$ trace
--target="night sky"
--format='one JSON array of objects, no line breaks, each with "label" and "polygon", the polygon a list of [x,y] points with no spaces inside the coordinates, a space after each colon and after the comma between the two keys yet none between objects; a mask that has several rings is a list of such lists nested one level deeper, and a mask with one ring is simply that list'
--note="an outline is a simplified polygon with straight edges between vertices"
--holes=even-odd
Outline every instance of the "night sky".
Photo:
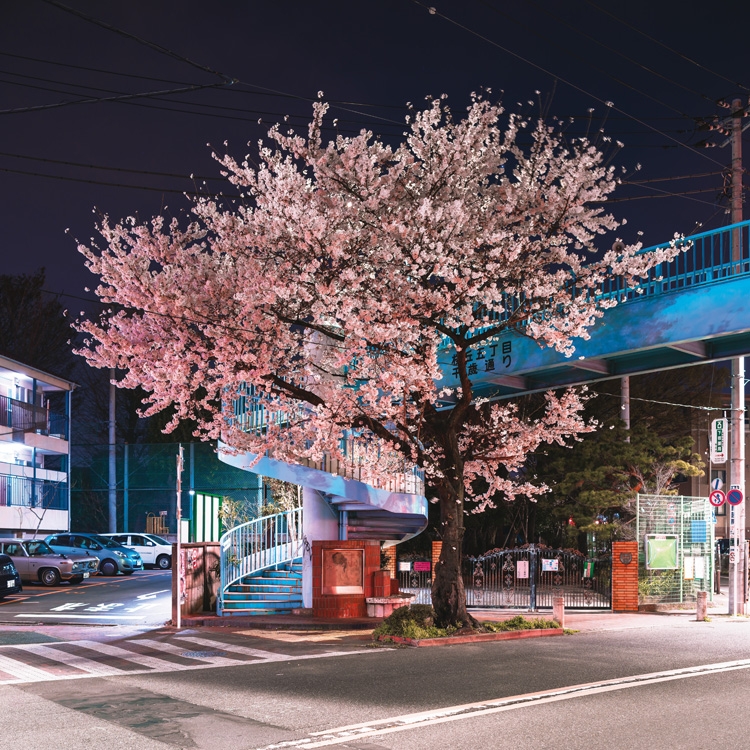
[{"label": "night sky", "polygon": [[73,238],[86,240],[94,234],[95,210],[116,217],[181,213],[189,206],[184,191],[227,191],[207,143],[240,157],[253,152],[270,125],[289,115],[289,125],[304,129],[319,90],[323,92],[344,135],[366,128],[395,143],[402,133],[407,101],[419,105],[426,96],[446,93],[455,111],[464,109],[471,91],[488,88],[511,109],[575,119],[565,127],[571,136],[599,132],[626,145],[620,151],[603,142],[627,180],[648,183],[620,187],[611,211],[629,222],[619,235],[632,240],[641,229],[645,245],[729,222],[723,175],[730,163],[730,148],[694,148],[701,140],[721,144],[726,138],[701,129],[701,123],[729,114],[717,102],[739,97],[746,103],[750,92],[750,57],[744,37],[750,15],[746,2],[704,4],[700,14],[690,9],[696,4],[666,0],[644,2],[501,0],[322,0],[318,2],[231,0],[135,0],[46,2],[42,0],[0,0],[0,211],[1,273],[30,273],[46,265],[48,289],[68,295],[62,302],[76,313],[96,280],[86,270]]}]

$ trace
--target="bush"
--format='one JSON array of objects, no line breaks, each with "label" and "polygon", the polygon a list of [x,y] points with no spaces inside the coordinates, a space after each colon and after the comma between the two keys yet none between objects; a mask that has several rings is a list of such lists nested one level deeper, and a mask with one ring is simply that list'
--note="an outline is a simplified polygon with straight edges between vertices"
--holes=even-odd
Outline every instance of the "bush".
[{"label": "bush", "polygon": [[381,635],[390,636],[396,636],[415,639],[442,637],[455,633],[456,628],[438,628],[434,626],[434,609],[429,605],[416,604],[411,606],[404,606],[397,609],[372,633],[375,638]]},{"label": "bush", "polygon": [[[457,632],[457,628],[438,628],[434,626],[434,611],[430,605],[414,605],[397,608],[373,633],[373,637],[384,636],[396,636],[418,640],[428,638],[436,638],[449,636]],[[553,620],[541,618],[527,619],[520,615],[501,622],[482,622],[482,629],[486,632],[501,632],[521,630],[559,628],[559,624]]]},{"label": "bush", "polygon": [[522,630],[560,628],[556,621],[543,618],[539,618],[527,619],[520,615],[501,622],[487,622],[483,623],[484,627],[491,632],[501,632]]}]

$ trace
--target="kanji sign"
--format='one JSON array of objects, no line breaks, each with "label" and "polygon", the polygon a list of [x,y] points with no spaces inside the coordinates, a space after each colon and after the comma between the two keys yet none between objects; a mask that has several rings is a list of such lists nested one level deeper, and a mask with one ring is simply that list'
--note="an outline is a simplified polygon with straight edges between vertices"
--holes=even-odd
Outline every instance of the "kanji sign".
[{"label": "kanji sign", "polygon": [[710,448],[710,463],[717,464],[725,463],[727,459],[726,444],[726,438],[728,430],[728,419],[716,419],[712,421]]}]

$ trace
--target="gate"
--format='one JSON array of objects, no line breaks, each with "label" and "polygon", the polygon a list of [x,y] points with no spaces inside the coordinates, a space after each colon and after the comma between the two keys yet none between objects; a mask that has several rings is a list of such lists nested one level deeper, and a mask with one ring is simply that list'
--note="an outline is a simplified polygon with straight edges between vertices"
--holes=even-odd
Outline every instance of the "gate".
[{"label": "gate", "polygon": [[611,605],[611,555],[588,559],[574,552],[530,546],[526,548],[494,551],[479,557],[466,558],[463,569],[463,576],[467,606],[477,608],[506,608],[535,610],[552,608],[553,598],[562,595],[566,609],[609,609]]}]

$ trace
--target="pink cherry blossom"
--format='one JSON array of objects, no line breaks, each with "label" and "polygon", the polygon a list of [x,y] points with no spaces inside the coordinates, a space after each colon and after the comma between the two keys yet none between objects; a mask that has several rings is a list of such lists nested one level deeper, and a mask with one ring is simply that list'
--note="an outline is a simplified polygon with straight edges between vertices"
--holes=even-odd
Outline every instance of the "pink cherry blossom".
[{"label": "pink cherry blossom", "polygon": [[[113,309],[99,321],[82,321],[90,345],[81,352],[96,367],[116,367],[124,373],[121,387],[143,386],[149,394],[146,416],[174,405],[174,421],[194,419],[201,439],[221,438],[235,449],[291,462],[328,456],[343,460],[342,445],[360,458],[364,480],[379,487],[405,466],[419,466],[440,506],[443,553],[435,572],[433,598],[439,624],[469,622],[460,574],[464,505],[479,511],[498,501],[540,491],[523,477],[524,457],[544,442],[562,442],[592,428],[581,419],[582,396],[570,391],[546,396],[546,409],[538,416],[523,416],[514,403],[475,403],[466,352],[511,329],[567,355],[612,302],[595,296],[603,281],[615,277],[632,286],[652,266],[675,255],[677,246],[646,256],[636,244],[597,254],[597,245],[609,247],[618,222],[601,205],[618,183],[597,147],[583,139],[569,141],[549,122],[526,120],[476,96],[462,118],[455,119],[441,98],[411,118],[404,142],[392,147],[368,131],[324,143],[321,128],[328,105],[317,103],[307,136],[284,133],[275,126],[253,162],[216,156],[241,199],[197,199],[189,224],[157,217],[150,222],[102,220],[103,246],[80,247],[92,272],[101,278],[96,294]],[[234,418],[232,402],[250,393],[264,416],[254,429]],[[454,356],[460,387],[437,392],[447,353]]]}]

